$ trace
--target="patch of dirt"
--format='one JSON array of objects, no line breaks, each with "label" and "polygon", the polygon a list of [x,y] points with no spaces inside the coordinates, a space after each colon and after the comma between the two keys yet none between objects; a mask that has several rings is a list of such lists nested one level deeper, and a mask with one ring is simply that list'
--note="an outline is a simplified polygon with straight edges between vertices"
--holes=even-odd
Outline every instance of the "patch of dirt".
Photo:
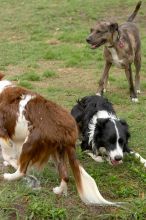
[{"label": "patch of dirt", "polygon": [[27,69],[23,67],[19,65],[20,66],[8,65],[6,70],[2,72],[7,76],[13,76],[24,73],[26,70]]}]

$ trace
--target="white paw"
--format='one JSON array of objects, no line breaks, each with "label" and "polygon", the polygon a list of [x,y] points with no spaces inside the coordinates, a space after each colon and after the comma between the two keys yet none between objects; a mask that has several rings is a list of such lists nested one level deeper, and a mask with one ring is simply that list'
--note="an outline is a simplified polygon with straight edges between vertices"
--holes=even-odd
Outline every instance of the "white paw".
[{"label": "white paw", "polygon": [[105,89],[103,89],[103,93],[106,93],[107,90]]},{"label": "white paw", "polygon": [[104,162],[103,158],[101,156],[98,156],[93,159],[97,162],[101,162],[99,163]]},{"label": "white paw", "polygon": [[3,165],[6,166],[10,165],[9,164],[7,161],[3,161]]},{"label": "white paw", "polygon": [[54,193],[59,195],[62,194],[62,190],[61,187],[57,187],[53,188],[53,191]]},{"label": "white paw", "polygon": [[5,180],[11,180],[11,175],[13,174],[8,173],[4,173],[3,177],[4,177]]},{"label": "white paw", "polygon": [[142,92],[139,90],[137,90],[137,94],[140,94]]},{"label": "white paw", "polygon": [[96,93],[97,96],[101,96],[101,94],[100,93]]},{"label": "white paw", "polygon": [[136,102],[138,102],[138,98],[132,98],[132,102],[138,103]]},{"label": "white paw", "polygon": [[65,194],[63,195],[67,196],[67,187],[61,188],[63,187],[58,186],[60,187],[57,187],[53,188],[53,192],[58,195]]}]

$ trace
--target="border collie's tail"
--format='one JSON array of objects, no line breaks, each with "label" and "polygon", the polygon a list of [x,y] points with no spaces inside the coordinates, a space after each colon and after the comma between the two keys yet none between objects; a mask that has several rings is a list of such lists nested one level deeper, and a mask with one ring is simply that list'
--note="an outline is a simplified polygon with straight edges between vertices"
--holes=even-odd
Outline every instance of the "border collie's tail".
[{"label": "border collie's tail", "polygon": [[127,22],[132,22],[137,14],[138,10],[139,10],[142,3],[142,1],[139,1],[137,4],[135,9],[128,19]]},{"label": "border collie's tail", "polygon": [[102,205],[110,205],[119,206],[120,203],[113,203],[108,201],[103,198],[98,189],[94,180],[85,170],[79,163],[79,162],[76,158],[75,149],[73,148],[68,148],[67,151],[68,156],[70,165],[72,169],[76,184],[79,195],[82,201],[87,204]]}]

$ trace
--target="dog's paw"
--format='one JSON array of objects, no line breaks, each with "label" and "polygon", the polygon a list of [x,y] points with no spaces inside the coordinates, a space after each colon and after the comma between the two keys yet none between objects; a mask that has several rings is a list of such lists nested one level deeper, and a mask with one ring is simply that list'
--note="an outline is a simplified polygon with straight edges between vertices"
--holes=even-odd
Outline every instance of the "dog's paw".
[{"label": "dog's paw", "polygon": [[103,89],[103,93],[106,93],[107,90],[105,89]]},{"label": "dog's paw", "polygon": [[94,159],[95,161],[100,163],[105,161],[103,159],[101,156],[96,156]]},{"label": "dog's paw", "polygon": [[62,186],[58,186],[54,188],[53,187],[53,192],[58,195],[65,194],[63,195],[67,196],[67,185],[66,184]]},{"label": "dog's paw", "polygon": [[138,98],[132,98],[132,102],[138,103],[136,102],[138,102]]},{"label": "dog's paw", "polygon": [[3,177],[4,177],[5,180],[11,180],[11,175],[13,174],[8,173],[4,173]]},{"label": "dog's paw", "polygon": [[57,187],[53,188],[53,191],[54,193],[59,195],[62,194],[62,190],[61,187]]},{"label": "dog's paw", "polygon": [[97,96],[101,96],[101,93],[97,92],[99,93],[96,93]]},{"label": "dog's paw", "polygon": [[7,161],[3,161],[3,165],[7,167],[8,165],[9,167],[9,163]]},{"label": "dog's paw", "polygon": [[139,94],[142,92],[139,90],[136,91],[138,95]]}]

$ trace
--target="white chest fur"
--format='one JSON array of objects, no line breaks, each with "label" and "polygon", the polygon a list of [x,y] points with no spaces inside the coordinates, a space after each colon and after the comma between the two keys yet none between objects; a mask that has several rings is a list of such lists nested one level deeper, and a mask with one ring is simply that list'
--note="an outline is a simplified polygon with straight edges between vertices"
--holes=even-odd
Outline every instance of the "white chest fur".
[{"label": "white chest fur", "polygon": [[28,122],[25,117],[24,113],[25,109],[25,107],[29,101],[33,98],[31,95],[25,95],[27,96],[22,96],[22,98],[19,104],[19,109],[18,118],[16,124],[15,130],[15,134],[13,138],[14,141],[24,141],[26,137],[27,137],[29,132],[28,127]]},{"label": "white chest fur", "polygon": [[25,117],[25,108],[29,101],[35,97],[29,94],[27,95],[22,96],[21,100],[19,104],[18,118],[16,123],[15,132],[12,138],[12,140],[10,139],[6,139],[0,138],[0,144],[2,149],[2,153],[4,160],[8,162],[10,164],[15,168],[17,168],[17,161],[20,155],[22,148],[23,145],[27,139],[29,134],[29,127],[28,122]]},{"label": "white chest fur", "polygon": [[113,48],[108,48],[111,54],[113,62],[113,64],[120,68],[122,68],[122,66],[123,60],[121,59],[119,59],[117,52],[115,49],[116,48],[111,47]]}]

